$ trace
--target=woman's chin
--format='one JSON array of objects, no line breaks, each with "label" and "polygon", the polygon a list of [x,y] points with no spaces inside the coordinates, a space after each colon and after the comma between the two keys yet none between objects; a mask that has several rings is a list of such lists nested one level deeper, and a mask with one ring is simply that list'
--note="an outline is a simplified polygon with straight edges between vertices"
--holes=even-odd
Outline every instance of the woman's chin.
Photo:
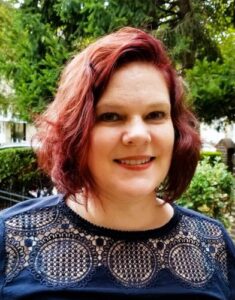
[{"label": "woman's chin", "polygon": [[143,198],[147,197],[152,194],[155,194],[155,189],[156,188],[152,187],[147,188],[146,185],[142,187],[140,185],[136,185],[134,186],[130,186],[123,188],[125,187],[123,187],[119,189],[119,193],[126,197],[128,197],[139,198],[139,197]]}]

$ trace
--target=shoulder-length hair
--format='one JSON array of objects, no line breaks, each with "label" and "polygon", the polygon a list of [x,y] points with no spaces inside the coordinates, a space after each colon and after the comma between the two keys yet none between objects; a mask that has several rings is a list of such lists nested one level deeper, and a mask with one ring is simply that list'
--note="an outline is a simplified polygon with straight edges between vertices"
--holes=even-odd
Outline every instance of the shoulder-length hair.
[{"label": "shoulder-length hair", "polygon": [[74,195],[82,190],[93,192],[97,190],[87,164],[87,158],[89,146],[89,136],[95,121],[95,107],[115,70],[128,62],[139,61],[146,61],[156,66],[163,74],[169,90],[171,105],[171,115],[175,132],[174,150],[170,167],[167,177],[163,185],[163,193],[165,201],[172,201],[178,198],[185,191],[193,176],[199,157],[200,141],[196,126],[196,119],[184,104],[184,90],[183,85],[171,63],[161,42],[157,39],[143,31],[135,28],[125,27],[96,41],[74,57],[67,65],[62,73],[55,99],[37,122],[38,130],[36,137],[40,144],[37,150],[38,159],[40,167],[50,175],[58,190],[67,196]]}]

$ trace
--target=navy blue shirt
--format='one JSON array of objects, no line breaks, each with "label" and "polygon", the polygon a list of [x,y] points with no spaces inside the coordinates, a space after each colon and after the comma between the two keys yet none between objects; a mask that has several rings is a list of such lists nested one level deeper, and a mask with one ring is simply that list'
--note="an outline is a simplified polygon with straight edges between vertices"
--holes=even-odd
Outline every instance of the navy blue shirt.
[{"label": "navy blue shirt", "polygon": [[222,225],[218,222],[193,211],[174,205],[174,215],[170,221],[161,228],[143,231],[120,231],[96,226],[83,219],[73,212],[65,203],[62,196],[53,196],[44,198],[25,201],[5,210],[0,213],[0,300],[8,300],[31,299],[35,300],[106,299],[112,300],[123,299],[191,299],[206,299],[235,300],[235,248],[233,243]]}]

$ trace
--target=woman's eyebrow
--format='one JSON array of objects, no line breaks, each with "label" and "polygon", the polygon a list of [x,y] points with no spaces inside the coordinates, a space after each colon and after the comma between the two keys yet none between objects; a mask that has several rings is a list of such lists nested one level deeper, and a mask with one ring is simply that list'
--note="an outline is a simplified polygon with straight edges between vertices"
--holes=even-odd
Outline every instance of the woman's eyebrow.
[{"label": "woman's eyebrow", "polygon": [[109,103],[111,104],[107,103],[108,104],[104,103],[106,104],[101,104],[99,105],[98,103],[97,108],[99,110],[103,109],[101,110],[111,110],[109,109],[113,110],[118,109],[122,109],[123,107],[123,105],[117,104],[113,104]]},{"label": "woman's eyebrow", "polygon": [[[121,104],[109,103],[105,103],[103,104],[97,105],[97,110],[111,110],[122,109],[126,107],[126,104]],[[145,105],[147,109],[151,109],[166,108],[170,108],[171,105],[170,104],[168,101],[159,101],[151,103]]]}]

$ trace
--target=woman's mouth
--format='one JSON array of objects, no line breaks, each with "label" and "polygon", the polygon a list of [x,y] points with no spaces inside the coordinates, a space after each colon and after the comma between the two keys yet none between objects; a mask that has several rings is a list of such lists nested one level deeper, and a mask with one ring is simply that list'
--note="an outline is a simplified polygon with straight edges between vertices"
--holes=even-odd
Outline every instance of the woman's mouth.
[{"label": "woman's mouth", "polygon": [[155,157],[149,156],[148,157],[138,158],[131,158],[131,157],[119,159],[117,159],[113,160],[121,166],[128,169],[137,170],[142,170],[148,168],[153,160],[155,159]]}]

